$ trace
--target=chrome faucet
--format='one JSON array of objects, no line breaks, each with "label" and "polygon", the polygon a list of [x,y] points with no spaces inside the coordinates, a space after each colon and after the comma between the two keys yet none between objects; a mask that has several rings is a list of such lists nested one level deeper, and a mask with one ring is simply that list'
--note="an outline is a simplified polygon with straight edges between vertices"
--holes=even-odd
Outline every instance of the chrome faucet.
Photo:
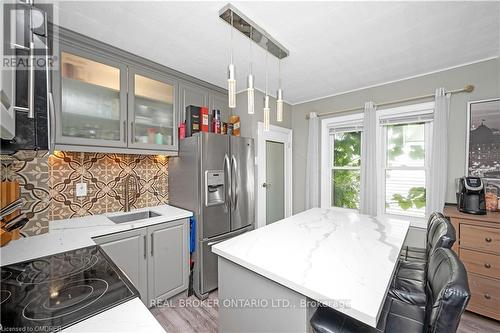
[{"label": "chrome faucet", "polygon": [[[139,184],[137,178],[133,175],[129,174],[124,178],[123,182],[124,194],[124,209],[125,213],[130,211],[130,206],[134,204],[137,199],[139,192]],[[131,181],[133,184],[134,188],[132,196],[132,200],[130,197],[130,186],[129,188]]]}]

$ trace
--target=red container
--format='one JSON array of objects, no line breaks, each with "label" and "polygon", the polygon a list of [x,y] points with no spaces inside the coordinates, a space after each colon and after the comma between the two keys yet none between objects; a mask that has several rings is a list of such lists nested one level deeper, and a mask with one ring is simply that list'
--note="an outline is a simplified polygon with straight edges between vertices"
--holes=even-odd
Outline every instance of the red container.
[{"label": "red container", "polygon": [[185,131],[186,127],[185,123],[181,123],[179,126],[178,135],[179,133],[179,139],[181,139],[185,138]]},{"label": "red container", "polygon": [[201,107],[200,111],[201,123],[201,131],[204,132],[209,132],[209,111],[207,107]]}]

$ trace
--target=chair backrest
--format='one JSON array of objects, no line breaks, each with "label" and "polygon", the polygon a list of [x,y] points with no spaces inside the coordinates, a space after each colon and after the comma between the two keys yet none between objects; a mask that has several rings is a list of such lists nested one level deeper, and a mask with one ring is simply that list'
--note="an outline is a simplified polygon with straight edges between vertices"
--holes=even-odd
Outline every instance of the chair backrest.
[{"label": "chair backrest", "polygon": [[432,213],[431,213],[428,220],[428,224],[431,224],[434,219],[439,217],[442,218],[445,216],[442,213],[438,212],[434,212]]},{"label": "chair backrest", "polygon": [[449,220],[440,214],[442,216],[436,216],[431,220],[429,225],[427,235],[427,258],[433,253],[435,249],[441,247],[448,248],[452,247],[456,240],[456,234],[455,230],[453,226],[449,221]]},{"label": "chair backrest", "polygon": [[470,292],[465,268],[463,264],[452,250],[445,248],[437,248],[430,256],[428,268],[427,291],[427,296],[428,300],[426,310],[426,332],[433,333],[449,333],[456,332],[461,316],[465,309],[470,298]]}]

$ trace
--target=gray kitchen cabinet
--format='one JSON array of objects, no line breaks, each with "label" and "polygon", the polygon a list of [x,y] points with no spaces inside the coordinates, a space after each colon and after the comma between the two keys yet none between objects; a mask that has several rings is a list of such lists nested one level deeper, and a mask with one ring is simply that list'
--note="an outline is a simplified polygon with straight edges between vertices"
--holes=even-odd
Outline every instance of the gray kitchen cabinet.
[{"label": "gray kitchen cabinet", "polygon": [[61,46],[61,70],[54,73],[57,77],[54,81],[54,102],[56,106],[56,144],[61,143],[67,144],[118,147],[127,147],[126,134],[127,104],[126,95],[127,67],[121,63],[94,53]]},{"label": "gray kitchen cabinet", "polygon": [[188,285],[189,272],[188,261],[188,224],[186,220],[181,220],[165,224],[161,224],[148,227],[149,251],[150,258],[148,262],[148,289],[150,302],[154,300],[158,300],[167,299],[187,289]]},{"label": "gray kitchen cabinet", "polygon": [[129,147],[146,149],[169,150],[177,150],[177,128],[178,124],[177,97],[178,84],[176,80],[168,76],[142,69],[133,68],[129,68],[128,91],[128,125],[131,134],[128,137],[128,143]]},{"label": "gray kitchen cabinet", "polygon": [[180,103],[181,107],[180,111],[181,115],[181,121],[184,122],[185,120],[185,113],[186,107],[190,105],[199,106],[208,106],[209,100],[209,90],[204,88],[200,86],[195,85],[186,83],[179,83],[180,99]]},{"label": "gray kitchen cabinet", "polygon": [[187,219],[162,223],[151,226],[94,238],[95,241],[125,274],[139,291],[142,302],[149,307],[154,306],[159,301],[167,299],[180,293],[188,288],[189,274],[189,257],[188,228],[189,224]]},{"label": "gray kitchen cabinet", "polygon": [[148,261],[146,238],[147,232],[146,228],[142,228],[95,238],[94,240],[105,252],[113,261],[125,274],[130,280],[139,292],[142,302],[147,304],[148,300],[147,262]]},{"label": "gray kitchen cabinet", "polygon": [[177,155],[178,145],[178,125],[185,120],[185,109],[187,105],[206,106],[210,108],[209,99],[220,109],[224,111],[224,89],[162,65],[58,26],[58,32],[53,34],[58,50],[59,70],[52,70],[51,85],[54,98],[55,122],[55,149],[68,151],[141,154]]},{"label": "gray kitchen cabinet", "polygon": [[211,111],[215,109],[217,109],[221,111],[221,115],[222,121],[227,122],[230,114],[230,110],[228,106],[228,95],[213,91],[210,91],[209,96],[209,110]]}]

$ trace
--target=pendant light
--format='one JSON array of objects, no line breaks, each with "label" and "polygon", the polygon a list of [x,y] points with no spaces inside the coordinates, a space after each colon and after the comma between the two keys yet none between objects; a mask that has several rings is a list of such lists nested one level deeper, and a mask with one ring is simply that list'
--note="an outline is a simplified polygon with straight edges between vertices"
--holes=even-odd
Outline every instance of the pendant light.
[{"label": "pendant light", "polygon": [[236,88],[235,71],[235,67],[233,61],[233,12],[231,12],[231,18],[230,35],[231,41],[230,59],[230,63],[228,67],[228,104],[229,108],[235,108],[236,106]]},{"label": "pendant light", "polygon": [[248,103],[247,101],[248,107],[248,114],[254,114],[255,112],[255,97],[254,82],[254,78],[252,72],[252,55],[253,33],[253,27],[250,27],[250,54],[249,73],[247,81],[247,87]]},{"label": "pendant light", "polygon": [[282,122],[283,120],[283,95],[281,81],[281,58],[279,58],[278,61],[278,82],[279,84],[276,97],[277,99],[277,122]]},{"label": "pendant light", "polygon": [[265,131],[269,131],[270,127],[270,108],[269,104],[268,85],[268,51],[266,51],[265,68],[265,89],[264,106],[263,110],[264,116],[264,129]]}]

